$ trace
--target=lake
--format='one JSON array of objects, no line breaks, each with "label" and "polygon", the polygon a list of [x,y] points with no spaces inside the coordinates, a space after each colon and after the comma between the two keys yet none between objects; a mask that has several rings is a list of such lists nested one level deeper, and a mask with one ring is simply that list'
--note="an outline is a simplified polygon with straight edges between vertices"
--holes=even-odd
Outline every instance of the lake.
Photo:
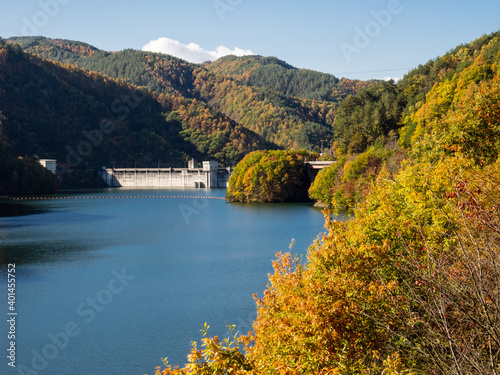
[{"label": "lake", "polygon": [[63,199],[1,203],[0,208],[0,283],[3,313],[0,337],[1,348],[5,355],[9,348],[8,332],[7,265],[15,262],[16,281],[15,300],[16,369],[6,366],[9,361],[4,354],[0,366],[2,374],[99,375],[122,374],[152,375],[164,356],[174,365],[184,365],[192,341],[200,342],[204,322],[210,325],[209,334],[225,337],[228,323],[235,324],[240,332],[247,333],[257,314],[253,293],[262,296],[277,251],[288,251],[291,240],[296,239],[291,253],[305,254],[308,247],[324,229],[324,219],[320,210],[307,204],[229,204],[224,199],[225,189],[199,190],[127,190],[122,188],[69,194]]}]

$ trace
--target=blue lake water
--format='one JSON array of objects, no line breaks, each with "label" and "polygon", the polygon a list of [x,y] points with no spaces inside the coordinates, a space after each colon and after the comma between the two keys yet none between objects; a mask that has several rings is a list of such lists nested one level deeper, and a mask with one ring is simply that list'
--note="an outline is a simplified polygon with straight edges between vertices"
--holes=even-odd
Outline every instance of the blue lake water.
[{"label": "blue lake water", "polygon": [[[168,357],[170,364],[185,364],[191,341],[200,341],[203,323],[210,324],[209,334],[225,336],[228,323],[235,324],[240,332],[248,332],[257,313],[252,294],[262,295],[277,251],[288,251],[291,240],[296,239],[291,253],[304,254],[319,233],[323,232],[324,219],[320,210],[307,204],[230,204],[222,200],[202,198],[75,198],[2,204],[0,219],[0,304],[3,317],[0,333],[0,347],[5,355],[9,346],[7,317],[7,264],[16,263],[16,370],[6,365],[10,361],[2,354],[0,361],[0,374],[34,374],[67,375],[154,374],[155,366],[161,365],[161,358]],[[141,196],[197,196],[224,197],[226,190],[140,190],[110,189],[77,194],[78,197]]]}]

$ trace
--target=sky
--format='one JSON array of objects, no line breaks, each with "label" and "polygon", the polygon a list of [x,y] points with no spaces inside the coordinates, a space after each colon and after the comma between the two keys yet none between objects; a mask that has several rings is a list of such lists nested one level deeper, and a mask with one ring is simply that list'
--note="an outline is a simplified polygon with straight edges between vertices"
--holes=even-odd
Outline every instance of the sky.
[{"label": "sky", "polygon": [[107,51],[117,51],[129,48],[167,53],[193,62],[212,61],[226,54],[275,56],[298,68],[310,69],[353,79],[399,79],[410,70],[445,53],[460,44],[467,43],[484,35],[500,30],[500,1],[496,0],[319,0],[168,0],[0,0],[0,37],[37,35],[85,42]]}]

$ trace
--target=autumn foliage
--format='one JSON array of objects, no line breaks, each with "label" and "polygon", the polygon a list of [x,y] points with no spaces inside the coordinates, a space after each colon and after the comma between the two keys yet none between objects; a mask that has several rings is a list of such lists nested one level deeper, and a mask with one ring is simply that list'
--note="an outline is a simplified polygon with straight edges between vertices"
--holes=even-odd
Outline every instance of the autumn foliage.
[{"label": "autumn foliage", "polygon": [[[307,70],[300,70],[276,59],[257,56],[223,58],[214,63],[198,65],[167,55],[149,52],[129,50],[114,52],[103,51],[84,43],[39,37],[21,37],[8,39],[9,43],[19,44],[23,50],[49,60],[75,65],[86,70],[97,72],[171,98],[176,104],[172,110],[180,112],[179,117],[187,140],[206,148],[229,136],[220,129],[229,126],[231,131],[237,133],[246,133],[244,139],[257,138],[268,142],[268,148],[295,148],[320,148],[320,140],[331,140],[335,111],[339,102],[347,96],[372,83],[338,78],[328,74]],[[228,164],[234,164],[242,158],[237,149],[245,149],[246,153],[263,147],[256,147],[250,150],[244,145],[237,144],[239,137],[235,136],[230,142],[235,148],[217,149],[211,156],[218,154],[217,159]],[[202,121],[208,140],[202,139],[198,133]],[[196,104],[195,112],[182,109],[195,106],[192,101]],[[199,116],[207,110],[211,112],[210,116]]]},{"label": "autumn foliage", "polygon": [[[367,195],[354,204],[353,217],[345,222],[333,221],[331,212],[326,212],[326,233],[314,241],[303,263],[289,253],[278,254],[264,294],[256,298],[258,314],[251,333],[224,342],[203,338],[204,349],[193,352],[185,368],[157,370],[162,374],[402,374],[499,374],[500,367],[500,153],[498,132],[500,124],[498,51],[499,41],[493,38],[470,50],[458,49],[462,59],[473,58],[469,65],[454,64],[457,70],[453,75],[441,65],[441,79],[427,95],[406,108],[400,146],[406,143],[408,156],[396,174],[383,165],[371,179]],[[341,179],[360,178],[370,163],[371,154],[359,160],[345,161]],[[328,191],[327,180],[336,185],[336,173],[324,172],[320,191]],[[415,98],[419,98],[419,83],[415,80]]]},{"label": "autumn foliage", "polygon": [[305,155],[294,151],[256,151],[246,156],[236,167],[231,176],[226,196],[229,201],[234,202],[262,202],[266,203],[293,202],[308,201],[307,191],[309,183],[304,161]]}]

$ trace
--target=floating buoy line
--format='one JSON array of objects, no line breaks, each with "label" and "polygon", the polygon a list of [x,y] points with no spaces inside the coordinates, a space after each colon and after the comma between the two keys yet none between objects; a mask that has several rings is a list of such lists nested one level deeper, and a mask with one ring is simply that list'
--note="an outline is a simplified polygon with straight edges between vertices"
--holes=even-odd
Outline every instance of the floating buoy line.
[{"label": "floating buoy line", "polygon": [[180,195],[176,196],[172,195],[112,195],[110,196],[36,196],[14,197],[0,197],[0,200],[17,201],[25,201],[48,200],[59,200],[88,199],[206,199],[223,200],[227,199],[223,197],[203,196],[184,196]]}]

